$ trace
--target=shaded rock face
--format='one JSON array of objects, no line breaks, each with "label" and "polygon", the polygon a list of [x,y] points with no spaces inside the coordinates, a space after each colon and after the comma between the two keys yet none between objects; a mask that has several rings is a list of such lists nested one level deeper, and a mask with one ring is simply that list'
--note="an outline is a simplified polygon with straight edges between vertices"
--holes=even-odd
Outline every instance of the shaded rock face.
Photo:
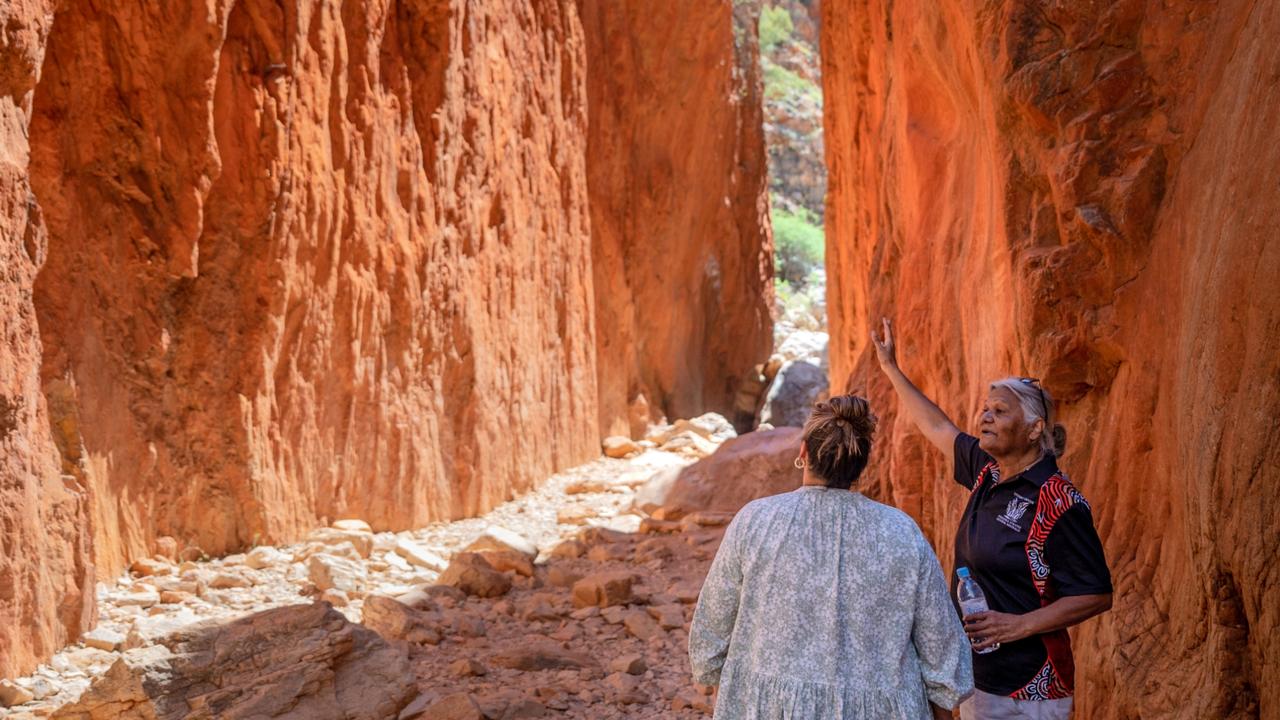
[{"label": "shaded rock face", "polygon": [[162,720],[170,718],[303,718],[343,720],[378,720],[395,716],[415,695],[409,660],[403,650],[394,649],[374,631],[351,623],[326,603],[280,607],[228,623],[203,623],[162,638],[159,645],[128,651],[74,703],[53,713],[57,720]]},{"label": "shaded rock face", "polygon": [[1089,499],[1116,579],[1115,608],[1077,630],[1078,712],[1091,719],[1150,716],[1255,717],[1280,713],[1280,608],[1272,565],[1278,557],[1276,417],[1280,416],[1280,302],[1271,287],[1280,271],[1277,144],[1280,6],[1254,3],[1079,3],[862,2],[823,0],[822,34],[830,190],[827,251],[833,389],[868,390],[887,440],[871,470],[880,497],[913,513],[948,558],[964,492],[949,484],[950,464],[907,427],[866,342],[870,321],[882,313],[896,318],[903,369],[966,428],[991,379],[1012,373],[1040,376],[1061,400],[1070,442],[1062,465]]},{"label": "shaded rock face", "polygon": [[741,431],[750,427],[751,418],[732,414],[735,390],[768,355],[771,343],[772,243],[768,228],[766,163],[754,18],[740,23],[736,38],[733,13],[755,13],[750,4],[719,0],[691,3],[674,0],[582,0],[582,19],[587,40],[589,128],[587,165],[594,265],[601,431],[603,435],[629,435],[628,404],[642,394],[654,416],[691,417],[710,410],[726,415]]},{"label": "shaded rock face", "polygon": [[32,293],[38,271],[47,251],[47,237],[39,206],[32,194],[27,173],[29,158],[28,132],[33,92],[39,76],[54,3],[24,0],[0,5],[0,106],[0,338],[0,491],[0,628],[0,677],[13,676],[74,638],[93,620],[93,573],[86,531],[88,504],[85,489],[76,478],[62,475],[49,422],[49,413],[40,383],[40,339]]}]

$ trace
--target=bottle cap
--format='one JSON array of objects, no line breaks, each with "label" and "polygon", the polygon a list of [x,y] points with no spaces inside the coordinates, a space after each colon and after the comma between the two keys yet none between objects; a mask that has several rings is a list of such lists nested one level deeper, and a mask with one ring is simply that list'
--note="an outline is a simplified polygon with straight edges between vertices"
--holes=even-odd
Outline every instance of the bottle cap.
[{"label": "bottle cap", "polygon": [[968,567],[959,567],[956,571],[958,577],[962,579],[966,579],[970,577],[970,573]]}]

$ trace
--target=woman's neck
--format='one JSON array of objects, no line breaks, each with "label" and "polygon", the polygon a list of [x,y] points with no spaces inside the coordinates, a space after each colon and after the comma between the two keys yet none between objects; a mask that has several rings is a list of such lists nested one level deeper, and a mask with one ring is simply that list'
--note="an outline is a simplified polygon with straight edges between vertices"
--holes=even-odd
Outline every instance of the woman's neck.
[{"label": "woman's neck", "polygon": [[1015,477],[1031,467],[1042,457],[1042,449],[1033,446],[1025,451],[1004,456],[995,457],[1001,481]]}]

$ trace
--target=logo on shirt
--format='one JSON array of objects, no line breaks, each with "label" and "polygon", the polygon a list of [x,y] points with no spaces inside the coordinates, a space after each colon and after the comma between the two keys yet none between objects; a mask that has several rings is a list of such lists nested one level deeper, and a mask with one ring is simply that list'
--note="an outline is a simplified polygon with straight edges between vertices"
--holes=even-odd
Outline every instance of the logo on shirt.
[{"label": "logo on shirt", "polygon": [[1001,515],[997,516],[998,521],[1008,527],[1016,531],[1021,532],[1020,522],[1033,501],[1015,494],[1014,498],[1009,501],[1005,510]]}]

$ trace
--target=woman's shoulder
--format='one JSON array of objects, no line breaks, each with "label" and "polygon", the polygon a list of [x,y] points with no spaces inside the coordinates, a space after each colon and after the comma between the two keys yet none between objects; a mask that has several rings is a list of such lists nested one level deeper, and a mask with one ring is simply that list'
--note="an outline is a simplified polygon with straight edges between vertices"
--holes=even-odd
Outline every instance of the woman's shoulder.
[{"label": "woman's shoulder", "polygon": [[860,496],[862,504],[866,511],[891,530],[907,535],[923,538],[923,534],[915,520],[910,515],[898,508],[872,499],[865,496]]}]

